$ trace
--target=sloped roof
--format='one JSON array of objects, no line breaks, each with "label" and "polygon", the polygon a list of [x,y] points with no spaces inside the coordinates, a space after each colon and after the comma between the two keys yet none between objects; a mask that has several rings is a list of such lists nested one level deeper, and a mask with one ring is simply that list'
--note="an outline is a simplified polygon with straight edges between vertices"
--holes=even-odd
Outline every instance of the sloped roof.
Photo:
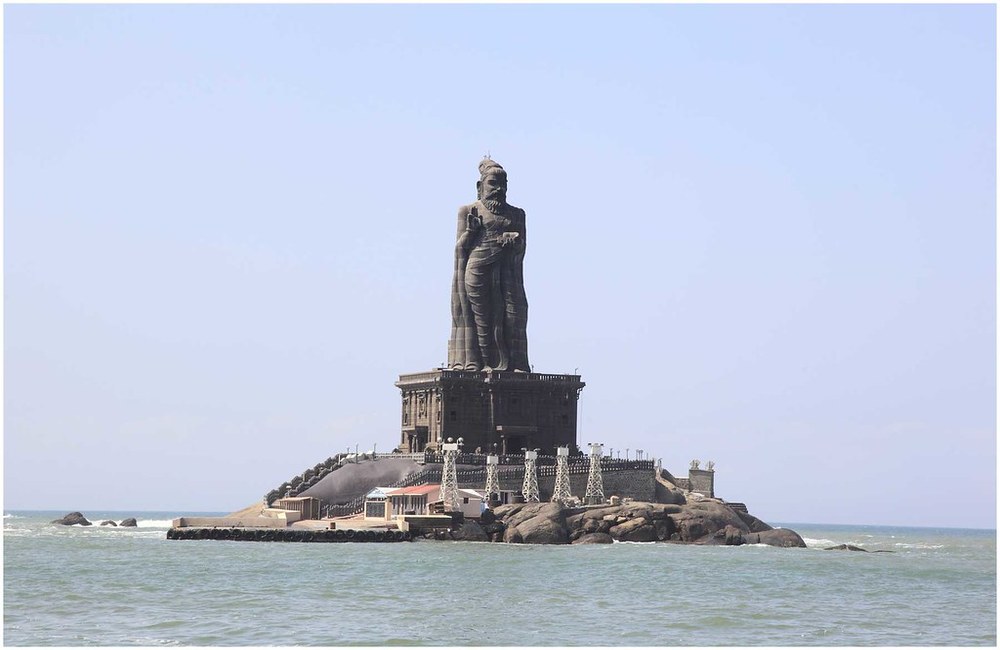
[{"label": "sloped roof", "polygon": [[425,495],[440,489],[440,484],[425,484],[421,485],[396,488],[388,488],[384,489],[385,494],[389,496],[414,495]]}]

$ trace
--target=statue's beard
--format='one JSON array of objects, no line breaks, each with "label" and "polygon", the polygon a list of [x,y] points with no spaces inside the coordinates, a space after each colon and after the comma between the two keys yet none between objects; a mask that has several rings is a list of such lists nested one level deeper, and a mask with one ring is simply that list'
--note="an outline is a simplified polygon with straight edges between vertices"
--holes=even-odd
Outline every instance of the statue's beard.
[{"label": "statue's beard", "polygon": [[495,193],[487,197],[483,198],[483,203],[492,213],[499,214],[506,205],[505,195],[499,193]]}]

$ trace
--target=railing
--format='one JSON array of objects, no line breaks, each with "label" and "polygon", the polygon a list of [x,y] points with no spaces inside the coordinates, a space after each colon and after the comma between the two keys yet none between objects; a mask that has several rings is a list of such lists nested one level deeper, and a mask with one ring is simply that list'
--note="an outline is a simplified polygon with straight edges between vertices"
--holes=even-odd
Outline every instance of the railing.
[{"label": "railing", "polygon": [[285,482],[267,493],[264,497],[265,504],[269,506],[280,498],[293,497],[310,488],[327,475],[347,462],[347,454],[341,453],[331,457],[311,468],[305,470],[300,474]]},{"label": "railing", "polygon": [[401,375],[401,380],[406,383],[431,382],[441,379],[454,379],[477,380],[487,379],[491,381],[536,381],[551,382],[580,381],[580,375],[570,374],[532,373],[505,371],[496,371],[489,373],[485,373],[477,371],[470,371],[441,369],[436,371]]}]

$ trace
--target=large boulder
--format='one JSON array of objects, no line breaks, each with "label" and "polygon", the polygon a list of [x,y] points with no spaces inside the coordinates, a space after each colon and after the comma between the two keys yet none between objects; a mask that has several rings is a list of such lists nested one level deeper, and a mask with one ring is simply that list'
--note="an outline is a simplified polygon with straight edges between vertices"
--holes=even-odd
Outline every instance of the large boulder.
[{"label": "large boulder", "polygon": [[744,539],[744,532],[732,525],[728,525],[722,529],[715,531],[713,534],[702,537],[693,543],[703,545],[722,545],[737,546],[746,543]]},{"label": "large boulder", "polygon": [[457,530],[451,532],[452,539],[460,541],[490,541],[490,537],[479,523],[471,520],[465,520],[461,527]]},{"label": "large boulder", "polygon": [[746,524],[752,534],[774,529],[773,527],[750,514],[742,512],[737,510],[736,513]]},{"label": "large boulder", "polygon": [[113,521],[109,520],[105,520],[107,521],[103,521],[98,525],[103,526],[108,526],[117,527],[117,523]]},{"label": "large boulder", "polygon": [[656,541],[656,531],[650,520],[638,517],[637,518],[629,519],[622,523],[611,527],[609,533],[611,537],[619,541],[646,542]]},{"label": "large boulder", "polygon": [[653,527],[657,541],[663,541],[671,539],[671,535],[675,533],[673,520],[668,517],[662,520],[653,520]]},{"label": "large boulder", "polygon": [[609,534],[603,533],[589,533],[581,536],[574,540],[571,544],[611,544],[614,540]]},{"label": "large boulder", "polygon": [[787,548],[794,547],[805,548],[806,545],[803,539],[794,531],[789,529],[778,528],[758,533],[747,533],[743,535],[744,543],[751,544],[764,544],[772,546],[783,547]]},{"label": "large boulder", "polygon": [[742,533],[750,533],[749,528],[736,512],[717,499],[706,498],[691,500],[679,513],[667,515],[673,520],[675,529],[679,534],[679,540],[687,542],[694,542],[713,535],[718,531],[723,530],[728,526],[732,526]]},{"label": "large boulder", "polygon": [[88,520],[79,512],[72,512],[59,519],[54,520],[50,523],[69,526],[76,525],[91,526],[93,523]]},{"label": "large boulder", "polygon": [[135,518],[127,518],[122,521],[119,524],[120,527],[137,527],[137,522]]},{"label": "large boulder", "polygon": [[569,529],[571,539],[575,539],[588,534],[598,533],[607,534],[612,526],[612,521],[595,518],[589,518],[576,520],[576,527],[570,526],[570,520],[567,518],[567,528]]},{"label": "large boulder", "polygon": [[565,544],[569,542],[567,530],[560,522],[541,516],[536,516],[518,525],[517,530],[521,536],[523,544]]},{"label": "large boulder", "polygon": [[558,503],[529,503],[527,504],[512,504],[497,508],[494,514],[506,527],[503,536],[503,541],[510,543],[549,544],[564,544],[569,542],[569,533],[566,527],[565,513]]}]

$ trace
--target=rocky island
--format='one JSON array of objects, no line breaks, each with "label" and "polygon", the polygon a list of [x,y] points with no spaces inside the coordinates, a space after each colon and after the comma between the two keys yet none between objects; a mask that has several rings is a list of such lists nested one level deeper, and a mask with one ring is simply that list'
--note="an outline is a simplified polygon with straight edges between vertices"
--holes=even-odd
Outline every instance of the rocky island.
[{"label": "rocky island", "polygon": [[507,202],[508,172],[487,156],[478,164],[477,199],[457,209],[451,288],[451,329],[445,365],[428,371],[402,374],[395,384],[401,395],[400,443],[390,453],[336,454],[267,492],[261,502],[222,518],[183,517],[176,520],[168,538],[276,541],[392,541],[438,539],[535,544],[577,544],[623,542],[663,542],[730,545],[763,544],[786,547],[805,546],[794,531],[775,529],[749,514],[745,505],[716,498],[714,464],[693,461],[686,477],[673,476],[648,451],[625,449],[625,458],[604,452],[603,443],[589,443],[589,454],[578,443],[578,402],[585,384],[579,375],[536,372],[528,360],[528,304],[522,272],[527,240],[526,211]]},{"label": "rocky island", "polygon": [[458,530],[439,536],[443,538],[530,544],[576,544],[626,542],[669,542],[720,545],[763,544],[782,547],[806,547],[798,533],[787,529],[775,529],[751,515],[733,510],[719,500],[704,498],[683,505],[642,502],[631,502],[625,505],[578,508],[563,508],[557,503],[512,504],[500,506],[478,522],[467,520]]}]

